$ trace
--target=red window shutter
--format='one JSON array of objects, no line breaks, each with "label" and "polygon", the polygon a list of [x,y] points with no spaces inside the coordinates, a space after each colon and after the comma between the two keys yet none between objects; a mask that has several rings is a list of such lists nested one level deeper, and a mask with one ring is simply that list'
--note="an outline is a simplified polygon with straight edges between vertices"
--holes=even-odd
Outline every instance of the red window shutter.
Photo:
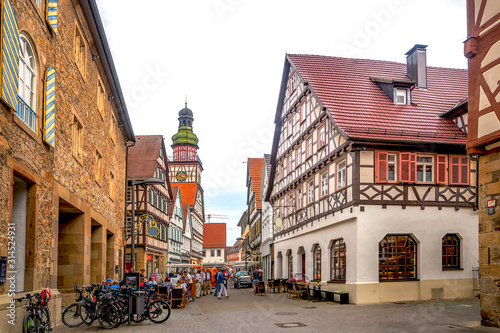
[{"label": "red window shutter", "polygon": [[447,155],[437,155],[436,162],[437,165],[436,170],[436,182],[439,184],[446,184],[447,176],[446,178],[447,162]]},{"label": "red window shutter", "polygon": [[470,180],[469,177],[469,162],[467,157],[463,156],[450,156],[450,184],[455,185],[468,185]]},{"label": "red window shutter", "polygon": [[416,183],[416,162],[417,154],[415,153],[410,153],[410,157],[409,168],[411,183]]},{"label": "red window shutter", "polygon": [[411,181],[410,168],[410,157],[411,153],[400,153],[399,156],[399,178],[401,182],[409,182]]},{"label": "red window shutter", "polygon": [[383,183],[388,181],[388,153],[386,152],[376,152],[376,160],[375,181],[379,183]]}]

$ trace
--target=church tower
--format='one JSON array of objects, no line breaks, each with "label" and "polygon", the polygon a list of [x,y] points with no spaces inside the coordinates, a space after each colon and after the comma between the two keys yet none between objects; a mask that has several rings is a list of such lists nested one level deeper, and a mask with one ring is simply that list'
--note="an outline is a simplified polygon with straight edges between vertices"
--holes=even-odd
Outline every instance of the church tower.
[{"label": "church tower", "polygon": [[178,116],[179,125],[177,133],[172,136],[172,143],[173,155],[172,159],[168,161],[170,182],[172,187],[179,187],[185,219],[183,231],[183,245],[181,256],[181,262],[201,265],[203,256],[203,226],[205,221],[204,208],[204,195],[201,183],[201,175],[203,168],[201,161],[197,155],[198,145],[198,138],[193,132],[193,113],[187,106],[187,100],[184,107],[179,111]]},{"label": "church tower", "polygon": [[203,169],[202,164],[197,154],[198,145],[198,138],[193,132],[193,121],[194,123],[193,113],[187,106],[187,100],[184,108],[179,111],[179,120],[178,132],[172,136],[173,159],[169,163],[171,183],[201,183],[201,173]]}]

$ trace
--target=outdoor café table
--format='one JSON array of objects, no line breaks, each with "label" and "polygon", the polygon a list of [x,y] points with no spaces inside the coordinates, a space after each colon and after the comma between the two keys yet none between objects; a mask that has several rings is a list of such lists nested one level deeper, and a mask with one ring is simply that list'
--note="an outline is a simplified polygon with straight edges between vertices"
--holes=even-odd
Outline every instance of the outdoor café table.
[{"label": "outdoor caf\u00e9 table", "polygon": [[299,296],[301,296],[303,291],[307,292],[306,293],[305,297],[302,298],[304,299],[308,299],[309,297],[309,291],[308,284],[306,283],[299,283],[301,282],[297,283],[298,290]]},{"label": "outdoor caf\u00e9 table", "polygon": [[321,285],[315,285],[313,288],[313,299],[319,301],[323,300],[322,299],[321,292]]}]

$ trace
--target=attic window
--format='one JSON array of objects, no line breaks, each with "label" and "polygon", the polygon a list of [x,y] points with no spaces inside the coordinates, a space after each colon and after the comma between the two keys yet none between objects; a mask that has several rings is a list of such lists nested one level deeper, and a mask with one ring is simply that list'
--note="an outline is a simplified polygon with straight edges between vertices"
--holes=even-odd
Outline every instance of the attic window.
[{"label": "attic window", "polygon": [[405,105],[409,104],[407,103],[408,97],[407,99],[408,91],[409,90],[400,88],[395,88],[395,104],[398,105]]}]

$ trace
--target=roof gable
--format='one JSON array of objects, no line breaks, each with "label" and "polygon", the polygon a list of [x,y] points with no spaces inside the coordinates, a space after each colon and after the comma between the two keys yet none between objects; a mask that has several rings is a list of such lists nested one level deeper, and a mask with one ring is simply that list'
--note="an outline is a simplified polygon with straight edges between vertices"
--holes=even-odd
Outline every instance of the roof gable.
[{"label": "roof gable", "polygon": [[144,180],[154,176],[159,156],[162,149],[163,137],[160,135],[150,135],[146,136],[136,136],[136,145],[129,147],[128,154],[128,165],[127,176],[129,180]]},{"label": "roof gable", "polygon": [[[251,186],[251,189],[255,195],[257,209],[261,209],[262,207],[261,195],[260,190],[261,192],[261,186],[262,170],[264,162],[264,158],[248,158],[248,167],[247,182],[247,186]],[[248,200],[250,199],[250,195],[247,199]]]}]

